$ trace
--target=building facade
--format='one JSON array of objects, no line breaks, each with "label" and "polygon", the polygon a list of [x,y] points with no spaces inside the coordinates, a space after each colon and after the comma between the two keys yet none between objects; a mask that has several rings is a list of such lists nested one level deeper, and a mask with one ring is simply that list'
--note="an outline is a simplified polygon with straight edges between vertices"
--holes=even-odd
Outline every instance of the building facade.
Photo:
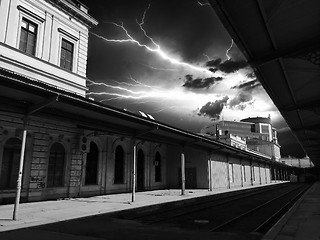
[{"label": "building facade", "polygon": [[41,1],[23,0],[12,0],[8,1],[1,1],[0,8],[0,63],[2,68],[6,68],[35,80],[44,82],[58,88],[84,96],[86,92],[86,77],[87,55],[89,32],[89,28],[98,24],[98,22],[88,14],[88,9],[77,1],[70,1],[64,0],[60,1],[48,0]]},{"label": "building facade", "polygon": [[219,121],[209,126],[203,128],[200,133],[216,139],[220,141],[228,142],[240,148],[245,144],[247,148],[260,152],[272,157],[276,162],[281,158],[280,153],[280,146],[278,142],[276,129],[272,127],[270,116],[268,118],[264,118],[260,117],[243,119],[239,122],[233,121]]}]

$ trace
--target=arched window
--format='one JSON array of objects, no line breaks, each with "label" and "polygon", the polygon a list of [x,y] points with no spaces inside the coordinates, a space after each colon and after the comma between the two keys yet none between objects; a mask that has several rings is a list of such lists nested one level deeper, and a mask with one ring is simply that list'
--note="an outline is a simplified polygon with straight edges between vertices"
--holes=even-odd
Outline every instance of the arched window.
[{"label": "arched window", "polygon": [[16,138],[11,138],[5,143],[3,153],[1,165],[0,185],[0,189],[13,189],[16,187],[19,169],[20,158],[21,150],[21,140],[20,140]]},{"label": "arched window", "polygon": [[50,150],[48,167],[47,186],[48,187],[60,187],[64,185],[65,165],[65,150],[62,144],[58,143],[54,143],[51,147]]},{"label": "arched window", "polygon": [[124,183],[124,151],[122,147],[118,145],[115,151],[115,157],[114,174],[114,183],[117,184]]},{"label": "arched window", "polygon": [[161,156],[159,152],[157,152],[155,158],[155,163],[154,161],[155,167],[155,182],[161,182],[162,178],[161,180]]},{"label": "arched window", "polygon": [[87,153],[86,167],[85,180],[85,185],[93,184],[97,184],[98,182],[98,166],[99,154],[99,150],[97,146],[94,142],[91,142],[90,145],[90,151],[91,152]]}]

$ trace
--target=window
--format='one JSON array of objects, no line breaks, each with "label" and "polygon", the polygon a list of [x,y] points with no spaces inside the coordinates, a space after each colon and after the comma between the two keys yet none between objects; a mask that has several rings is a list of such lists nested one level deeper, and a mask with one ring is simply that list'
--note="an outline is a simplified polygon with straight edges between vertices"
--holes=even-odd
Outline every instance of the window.
[{"label": "window", "polygon": [[20,156],[21,146],[21,142],[19,139],[15,138],[11,138],[5,143],[3,153],[1,166],[0,185],[0,189],[13,189],[16,187],[18,176],[19,168]]},{"label": "window", "polygon": [[90,151],[91,152],[87,153],[86,167],[85,180],[85,185],[92,184],[97,184],[98,169],[98,165],[99,151],[97,145],[93,142],[91,142],[90,145]]},{"label": "window", "polygon": [[261,125],[261,129],[262,133],[269,133],[269,126],[267,125]]},{"label": "window", "polygon": [[63,186],[64,182],[64,178],[65,160],[65,151],[63,146],[59,143],[54,143],[51,148],[50,151],[48,167],[47,186],[48,187],[59,187]]},{"label": "window", "polygon": [[159,152],[157,152],[155,158],[155,182],[161,182],[162,178],[161,180],[161,156]]},{"label": "window", "polygon": [[64,39],[62,39],[61,48],[60,63],[60,67],[61,67],[68,70],[72,71],[73,63],[73,62],[74,44]]},{"label": "window", "polygon": [[20,38],[19,49],[29,54],[35,55],[36,49],[37,28],[37,25],[34,23],[24,18],[23,17],[21,24],[21,33]]},{"label": "window", "polygon": [[122,147],[121,146],[117,146],[115,153],[115,158],[114,175],[114,182],[115,184],[124,183],[124,152]]}]

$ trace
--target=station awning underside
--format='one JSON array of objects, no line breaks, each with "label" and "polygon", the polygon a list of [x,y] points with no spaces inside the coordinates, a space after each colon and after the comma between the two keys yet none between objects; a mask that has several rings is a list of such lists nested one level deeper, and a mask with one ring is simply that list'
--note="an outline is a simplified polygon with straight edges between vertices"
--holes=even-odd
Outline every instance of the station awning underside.
[{"label": "station awning underside", "polygon": [[144,117],[85,98],[56,88],[0,68],[0,109],[9,112],[21,114],[27,118],[31,116],[29,123],[32,125],[32,117],[40,117],[43,119],[50,119],[54,116],[55,119],[68,119],[72,122],[76,123],[78,128],[93,131],[100,135],[118,135],[128,137],[135,139],[180,146],[181,148],[188,147],[199,149],[213,154],[219,152],[240,157],[263,163],[267,163],[280,166],[289,167],[281,163],[276,162],[269,157],[239,149],[212,139],[207,138],[200,135],[181,130],[154,120],[148,119]]},{"label": "station awning underside", "polygon": [[243,53],[255,71],[256,75],[306,152],[315,165],[320,166],[320,0],[314,0],[241,0],[208,0],[237,45]]}]

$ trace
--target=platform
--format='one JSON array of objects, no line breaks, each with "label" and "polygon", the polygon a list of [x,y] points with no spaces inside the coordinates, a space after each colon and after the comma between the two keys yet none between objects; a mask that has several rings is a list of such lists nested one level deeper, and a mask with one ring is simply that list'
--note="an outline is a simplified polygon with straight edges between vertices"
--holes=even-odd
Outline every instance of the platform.
[{"label": "platform", "polygon": [[[27,203],[20,204],[19,219],[15,221],[12,220],[13,205],[0,205],[0,235],[6,239],[20,239],[23,235],[25,240],[30,239],[36,240],[45,238],[49,240],[54,239],[73,239],[84,240],[98,239],[93,237],[66,234],[58,231],[43,231],[40,229],[28,228],[56,222],[74,219],[119,211],[132,209],[133,210],[146,206],[155,206],[169,202],[186,201],[200,197],[258,187],[262,187],[267,185],[254,186],[228,189],[223,189],[211,191],[205,190],[186,190],[185,195],[181,195],[181,191],[177,189],[148,191],[136,193],[136,202],[131,202],[131,193],[114,194],[84,198],[65,199],[50,201]],[[264,240],[319,239],[320,235],[320,182],[316,182],[298,201],[278,222],[263,238]],[[208,233],[185,231],[158,229],[144,229],[144,226],[130,221],[127,225],[114,220],[114,222],[102,223],[108,232],[122,232],[126,231],[128,235],[135,235],[136,231],[145,234],[146,239],[163,239],[164,235],[167,240],[178,236],[187,239],[216,239],[247,239],[248,235],[243,235],[235,233]],[[271,184],[280,184],[280,182]]]},{"label": "platform", "polygon": [[[259,185],[255,186],[242,187],[227,189],[215,189],[212,191],[208,191],[207,189],[185,190],[185,195],[181,195],[181,189],[171,189],[137,192],[135,201],[132,203],[132,194],[130,193],[113,194],[97,196],[85,198],[74,198],[39,202],[21,203],[19,207],[18,220],[12,220],[13,212],[13,204],[7,205],[0,205],[0,232],[52,223],[56,222],[101,214],[109,213],[117,211],[126,210],[147,206],[162,204],[162,203],[178,201],[207,196],[210,195],[247,189],[257,187],[263,187],[267,185]],[[278,184],[284,182],[278,182],[270,184]]]},{"label": "platform", "polygon": [[315,182],[312,187],[308,189],[305,193],[294,205],[269,231],[263,238],[263,240],[306,240],[304,239],[313,240],[320,240],[320,182]]}]

